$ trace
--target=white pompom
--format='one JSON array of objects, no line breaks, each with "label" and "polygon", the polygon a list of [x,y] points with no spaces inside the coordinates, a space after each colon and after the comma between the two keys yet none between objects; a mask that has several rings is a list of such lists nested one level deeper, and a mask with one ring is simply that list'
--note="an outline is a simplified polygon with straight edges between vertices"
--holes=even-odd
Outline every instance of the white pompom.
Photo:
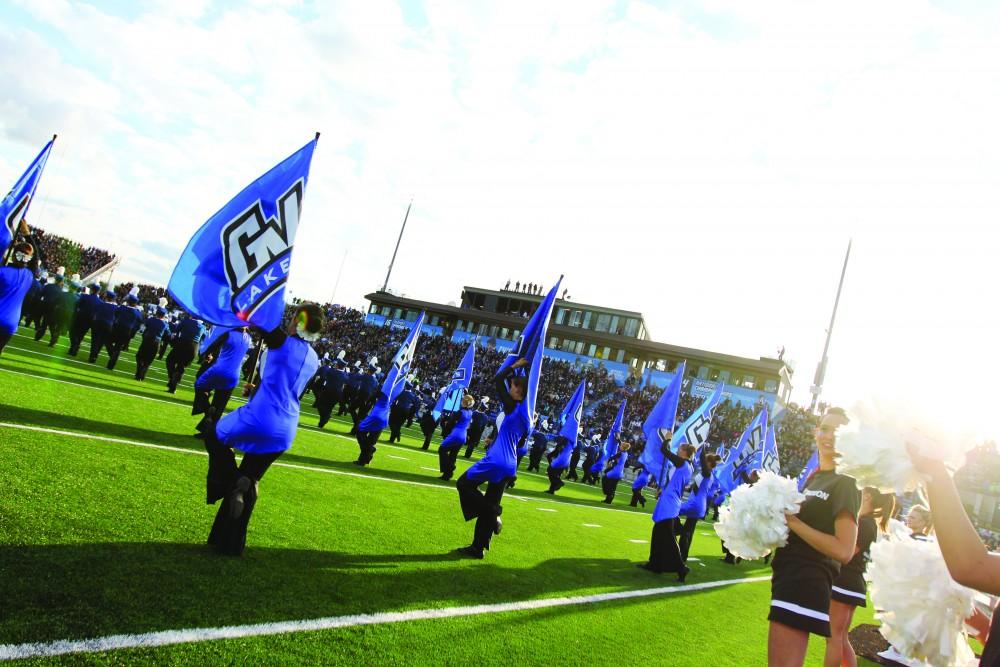
[{"label": "white pompom", "polygon": [[885,492],[905,493],[916,490],[923,478],[913,465],[906,451],[907,442],[912,445],[923,455],[941,460],[952,469],[957,469],[964,465],[965,455],[975,444],[973,437],[956,432],[944,432],[930,426],[906,406],[873,399],[857,405],[850,411],[851,424],[838,433],[836,448],[840,456],[837,464],[838,472],[856,478],[858,488],[875,487]]},{"label": "white pompom", "polygon": [[166,297],[160,297],[158,300],[158,305],[161,307],[166,308],[168,301]]},{"label": "white pompom", "polygon": [[727,506],[722,509],[719,520],[714,527],[716,532],[725,543],[727,549],[735,555],[745,559],[761,558],[777,548],[786,544],[789,533],[785,513],[798,513],[800,503],[806,498],[798,490],[796,481],[765,470],[754,485],[742,485],[732,492]]},{"label": "white pompom", "polygon": [[972,614],[974,591],[952,581],[937,543],[915,540],[905,535],[894,534],[871,545],[868,571],[871,597],[876,610],[875,618],[881,622],[880,632],[900,653],[911,659],[923,661],[935,666],[965,665],[974,660],[964,629],[964,620]]}]

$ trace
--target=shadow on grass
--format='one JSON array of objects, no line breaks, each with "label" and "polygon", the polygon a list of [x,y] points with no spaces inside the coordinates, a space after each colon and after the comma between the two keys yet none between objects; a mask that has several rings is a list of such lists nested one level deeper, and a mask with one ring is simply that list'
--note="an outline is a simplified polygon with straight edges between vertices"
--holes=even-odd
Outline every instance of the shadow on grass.
[{"label": "shadow on grass", "polygon": [[582,586],[619,590],[673,585],[674,579],[651,577],[624,559],[567,558],[547,560],[533,567],[511,568],[490,563],[459,560],[447,553],[430,554],[368,555],[288,549],[249,547],[241,559],[221,557],[202,545],[165,543],[102,543],[52,545],[0,546],[0,597],[4,602],[0,625],[0,643],[16,643],[192,627],[204,627],[432,607],[483,604],[548,596],[579,594]]},{"label": "shadow on grass", "polygon": [[[204,451],[200,441],[185,434],[171,433],[134,426],[20,406],[2,405],[0,409],[0,418],[23,424],[176,447],[198,451]],[[294,448],[282,455],[279,462],[290,463],[397,480],[454,488],[455,481],[441,481],[431,473],[415,473],[375,467],[362,468],[354,464],[352,459],[345,449],[346,460],[337,460],[296,454]],[[518,486],[510,495],[558,503],[567,502],[599,508],[608,507],[598,500],[575,498],[562,499],[558,496],[551,496],[540,490],[533,490]],[[626,509],[638,514],[649,514],[617,504],[614,509]],[[465,471],[460,464],[456,477]],[[386,455],[391,449],[383,448],[382,455]],[[192,417],[192,426],[196,423]]]}]

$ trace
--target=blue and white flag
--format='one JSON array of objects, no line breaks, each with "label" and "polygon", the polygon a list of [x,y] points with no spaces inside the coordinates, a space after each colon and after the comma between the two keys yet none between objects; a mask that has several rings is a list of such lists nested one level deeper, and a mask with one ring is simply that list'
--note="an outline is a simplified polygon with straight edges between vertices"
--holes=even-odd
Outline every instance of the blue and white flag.
[{"label": "blue and white flag", "polygon": [[775,435],[775,430],[773,424],[768,427],[760,459],[759,469],[772,472],[776,474],[780,474],[780,464]]},{"label": "blue and white flag", "polygon": [[606,438],[600,459],[601,466],[618,452],[621,429],[627,402],[627,399],[623,399],[618,410],[615,418]]},{"label": "blue and white flag", "polygon": [[465,393],[471,383],[473,375],[476,342],[472,341],[469,345],[461,362],[453,373],[450,384],[439,397],[432,412],[436,421],[440,420],[442,412],[453,412],[461,409],[461,403]]},{"label": "blue and white flag", "polygon": [[425,315],[422,311],[412,326],[405,340],[394,357],[381,387],[381,391],[388,399],[387,405],[391,406],[393,402],[404,389],[414,355],[417,342],[419,338]]},{"label": "blue and white flag", "polygon": [[529,360],[530,366],[517,369],[516,373],[520,375],[526,375],[528,379],[525,400],[529,417],[533,424],[538,384],[541,374],[545,338],[556,295],[561,284],[561,276],[539,305],[525,327],[515,349],[504,360],[498,370],[498,374],[512,365],[519,359],[523,358]]},{"label": "blue and white flag", "polygon": [[818,451],[814,450],[797,479],[798,489],[801,492],[804,488],[809,478],[815,470],[817,470],[819,465],[818,456]]},{"label": "blue and white flag", "polygon": [[569,448],[575,447],[578,437],[580,426],[582,421],[586,387],[586,380],[582,380],[566,405],[561,415],[562,425],[559,435],[567,439],[570,443]]},{"label": "blue and white flag", "polygon": [[284,294],[312,156],[319,136],[249,185],[207,221],[193,236],[181,256],[168,284],[170,296],[189,313],[209,323],[231,327],[245,326],[249,323],[266,331],[280,327],[284,313]]},{"label": "blue and white flag", "polygon": [[639,461],[662,488],[669,465],[662,451],[662,446],[667,434],[673,432],[683,379],[687,361],[680,363],[671,381],[648,416],[643,425],[643,431],[646,441],[644,449],[640,456]]},{"label": "blue and white flag", "polygon": [[684,422],[677,430],[671,444],[672,450],[676,453],[681,445],[686,443],[694,445],[699,450],[707,441],[712,421],[714,408],[720,403],[722,397],[723,383],[719,382],[715,390]]},{"label": "blue and white flag", "polygon": [[4,253],[17,233],[20,221],[25,218],[52,149],[56,136],[52,137],[7,194],[0,202],[0,218],[4,222],[0,227],[0,256]]},{"label": "blue and white flag", "polygon": [[212,326],[199,344],[198,354],[201,356],[220,338],[225,334],[235,329],[234,327],[216,326]]},{"label": "blue and white flag", "polygon": [[747,427],[736,444],[732,449],[728,460],[718,475],[720,486],[724,492],[729,493],[742,483],[742,475],[753,470],[753,465],[762,452],[767,429],[768,417],[766,408],[763,408]]}]

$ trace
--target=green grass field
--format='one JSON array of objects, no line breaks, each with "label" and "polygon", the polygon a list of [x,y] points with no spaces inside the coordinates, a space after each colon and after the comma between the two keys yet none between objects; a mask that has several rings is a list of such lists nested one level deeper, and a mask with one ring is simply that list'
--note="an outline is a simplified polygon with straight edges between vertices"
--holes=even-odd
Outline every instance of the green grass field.
[{"label": "green grass field", "polygon": [[[205,457],[201,442],[191,437],[196,419],[190,415],[192,369],[176,395],[166,394],[164,362],[156,361],[144,384],[133,380],[134,350],[123,354],[115,371],[66,355],[66,339],[53,349],[29,339],[23,328],[0,357],[0,445],[5,453],[0,480],[0,644],[9,646],[185,629],[199,629],[409,611],[418,619],[362,625],[341,619],[337,628],[28,659],[20,663],[310,664],[336,662],[368,664],[502,664],[754,665],[766,663],[768,581],[734,582],[740,579],[766,577],[770,570],[760,562],[730,566],[720,562],[720,544],[708,522],[699,526],[691,551],[693,569],[684,588],[641,597],[436,618],[434,610],[678,587],[673,575],[656,576],[634,567],[646,559],[651,526],[649,512],[629,509],[627,486],[608,509],[598,489],[570,482],[555,498],[545,495],[546,477],[522,471],[504,501],[504,529],[483,561],[456,560],[451,550],[471,542],[472,525],[462,521],[453,484],[437,480],[436,446],[423,453],[416,429],[406,430],[401,445],[380,444],[373,465],[363,470],[352,464],[358,449],[345,421],[334,420],[321,431],[307,399],[297,440],[262,481],[243,558],[215,556],[204,544],[216,507],[204,504]],[[812,638],[808,664],[821,664],[822,642]],[[698,584],[735,581],[700,591]],[[856,622],[871,622],[870,612],[861,611]],[[459,474],[469,464],[460,457]]]}]

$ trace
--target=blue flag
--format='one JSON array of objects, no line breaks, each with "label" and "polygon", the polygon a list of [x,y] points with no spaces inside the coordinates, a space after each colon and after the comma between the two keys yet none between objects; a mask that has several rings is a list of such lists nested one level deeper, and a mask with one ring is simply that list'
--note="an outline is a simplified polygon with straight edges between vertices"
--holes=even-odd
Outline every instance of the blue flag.
[{"label": "blue flag", "polygon": [[212,326],[199,344],[198,354],[203,355],[217,340],[230,331],[234,330],[234,327],[216,326]]},{"label": "blue flag", "polygon": [[412,326],[407,337],[395,356],[383,382],[381,391],[388,399],[387,405],[391,406],[393,402],[404,389],[411,364],[425,315],[422,311]]},{"label": "blue flag", "polygon": [[645,421],[642,428],[646,439],[645,447],[638,460],[662,488],[669,464],[661,450],[666,434],[673,431],[686,364],[686,361],[680,363],[671,382],[665,390]]},{"label": "blue flag", "polygon": [[776,442],[774,426],[773,424],[768,427],[760,459],[759,469],[770,471],[776,474],[780,474],[780,462]]},{"label": "blue flag", "polygon": [[4,198],[0,202],[0,217],[4,224],[0,226],[0,256],[4,253],[17,233],[20,221],[25,218],[56,138],[53,136]]},{"label": "blue flag", "polygon": [[677,430],[671,445],[675,454],[680,446],[686,443],[694,445],[698,450],[706,443],[712,422],[713,412],[715,408],[721,400],[724,383],[719,382],[715,390],[688,418]]},{"label": "blue flag", "polygon": [[621,429],[627,402],[627,399],[623,399],[618,410],[615,418],[606,438],[601,455],[599,459],[599,462],[602,468],[604,463],[618,452]]},{"label": "blue flag", "polygon": [[579,429],[582,422],[583,410],[586,387],[586,380],[581,380],[577,388],[565,407],[561,415],[562,425],[559,435],[564,437],[570,442],[569,449],[575,447],[578,437]]},{"label": "blue flag", "polygon": [[817,469],[819,464],[818,457],[818,451],[814,450],[797,479],[798,489],[801,492],[804,488],[810,475]]},{"label": "blue flag", "polygon": [[453,373],[451,382],[444,392],[440,395],[432,413],[436,421],[440,420],[442,412],[447,411],[452,412],[460,409],[462,400],[466,391],[470,385],[473,374],[476,344],[474,340],[469,345],[461,362]]},{"label": "blue flag", "polygon": [[212,324],[234,327],[245,326],[249,323],[268,332],[281,325],[285,309],[284,294],[311,161],[318,137],[249,185],[207,221],[193,236],[181,256],[168,284],[168,292],[175,301],[191,314]]},{"label": "blue flag", "polygon": [[768,415],[765,407],[752,421],[745,430],[737,443],[733,447],[728,460],[718,475],[720,486],[725,493],[729,493],[742,483],[742,476],[744,472],[748,473],[754,469],[753,465],[762,452],[767,429]]},{"label": "blue flag", "polygon": [[546,333],[557,292],[561,284],[562,276],[542,301],[526,325],[515,349],[504,359],[497,373],[505,370],[519,359],[528,359],[530,367],[517,369],[517,374],[526,375],[528,379],[525,400],[529,417],[533,422],[534,418],[538,383],[541,375],[542,361]]}]

